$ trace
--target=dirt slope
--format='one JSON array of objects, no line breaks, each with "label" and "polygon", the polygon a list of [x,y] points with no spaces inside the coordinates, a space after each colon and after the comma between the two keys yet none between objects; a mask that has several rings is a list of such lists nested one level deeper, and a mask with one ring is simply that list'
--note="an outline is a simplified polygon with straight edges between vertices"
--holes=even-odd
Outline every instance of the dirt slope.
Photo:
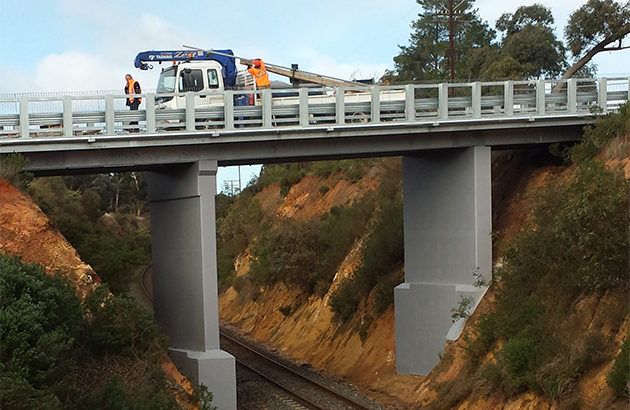
[{"label": "dirt slope", "polygon": [[101,282],[99,278],[90,266],[82,261],[76,251],[66,240],[56,228],[51,225],[47,217],[30,198],[19,191],[4,180],[0,179],[0,250],[9,254],[21,256],[24,261],[41,264],[49,275],[59,271],[66,276],[73,284],[77,288],[77,292],[83,297]]},{"label": "dirt slope", "polygon": [[[254,301],[243,301],[233,287],[220,296],[220,314],[221,320],[298,362],[307,363],[330,374],[344,377],[373,398],[392,408],[419,408],[427,406],[437,408],[485,409],[493,408],[514,409],[544,409],[557,407],[549,399],[530,393],[523,394],[516,397],[505,397],[489,391],[483,384],[471,386],[459,382],[469,376],[466,371],[462,338],[447,345],[440,364],[427,376],[397,375],[395,369],[394,314],[392,307],[375,320],[364,314],[358,314],[352,323],[343,326],[335,322],[328,306],[330,291],[322,298],[311,296],[307,302],[295,308],[299,293],[280,284],[266,290]],[[284,200],[280,197],[278,186],[270,186],[257,195],[264,212],[298,218],[322,213],[334,206],[360,196],[375,185],[376,178],[374,173],[355,184],[341,185],[346,183],[328,179],[306,178],[294,186]],[[507,183],[517,187],[501,201],[501,215],[493,222],[496,231],[495,256],[504,240],[517,234],[525,220],[535,192],[549,181],[551,174],[568,178],[572,171],[555,165],[539,166],[519,168],[519,174],[508,177]],[[615,404],[605,378],[613,363],[608,361],[582,378],[577,387],[586,408],[614,408]],[[574,321],[583,329],[589,329],[607,302],[605,296],[600,300],[587,300],[577,301]],[[338,270],[331,289],[354,270],[359,263],[362,242],[358,241]],[[474,322],[481,313],[489,309],[494,294],[490,291],[468,323]],[[248,258],[245,254],[236,262],[237,276],[248,271]],[[609,335],[620,343],[627,334],[628,317],[618,333]],[[329,194],[336,192],[335,197],[321,196],[317,189],[323,185],[331,186]],[[279,309],[293,306],[287,317]],[[628,160],[619,165],[628,170]],[[369,297],[366,304],[370,304],[373,298]]]}]

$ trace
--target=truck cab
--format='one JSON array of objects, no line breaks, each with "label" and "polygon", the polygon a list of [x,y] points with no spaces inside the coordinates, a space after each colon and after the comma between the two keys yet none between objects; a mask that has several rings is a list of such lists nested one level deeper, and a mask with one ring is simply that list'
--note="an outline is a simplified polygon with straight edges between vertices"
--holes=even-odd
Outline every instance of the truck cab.
[{"label": "truck cab", "polygon": [[[186,105],[185,96],[164,96],[159,94],[170,93],[178,93],[195,92],[195,107],[200,107],[216,105],[221,105],[223,102],[223,96],[219,93],[225,90],[224,77],[222,74],[222,66],[219,62],[211,60],[205,61],[195,61],[179,63],[163,69],[160,75],[157,86],[156,107],[160,109],[168,108],[172,109],[185,108]],[[201,93],[206,91],[208,94]]]}]

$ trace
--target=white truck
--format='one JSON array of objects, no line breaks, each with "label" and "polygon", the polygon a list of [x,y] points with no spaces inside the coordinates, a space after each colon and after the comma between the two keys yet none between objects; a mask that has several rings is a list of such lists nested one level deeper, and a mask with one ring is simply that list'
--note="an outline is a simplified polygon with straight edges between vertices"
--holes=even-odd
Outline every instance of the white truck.
[{"label": "white truck", "polygon": [[[256,92],[254,77],[245,70],[237,70],[232,50],[226,50],[189,50],[147,51],[139,53],[135,60],[135,67],[145,70],[152,68],[151,63],[173,62],[170,66],[162,69],[157,86],[156,109],[182,109],[186,107],[186,96],[182,93],[195,92],[194,103],[196,109],[224,106],[223,90],[235,90],[234,104],[238,106],[261,104],[260,94]],[[310,89],[308,95],[309,104],[334,104],[336,100],[335,87],[344,87],[344,103],[349,107],[356,107],[356,112],[346,112],[352,120],[362,122],[369,117],[369,104],[372,98],[370,87],[362,83],[337,79],[332,77],[300,71],[295,66],[291,69],[266,63],[267,71],[301,81],[319,85],[322,88]],[[274,89],[272,91],[272,105],[297,105],[299,98],[296,88]],[[404,105],[405,97],[404,90],[383,88],[379,92],[380,102],[396,102]],[[240,58],[241,64],[251,64],[251,60]],[[172,93],[176,95],[159,96]]]}]

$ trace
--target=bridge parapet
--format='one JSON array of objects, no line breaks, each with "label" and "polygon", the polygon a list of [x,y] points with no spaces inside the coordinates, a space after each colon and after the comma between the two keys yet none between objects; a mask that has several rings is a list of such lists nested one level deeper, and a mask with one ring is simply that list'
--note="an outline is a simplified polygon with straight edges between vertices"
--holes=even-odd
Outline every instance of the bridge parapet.
[{"label": "bridge parapet", "polygon": [[[130,111],[125,108],[126,95],[112,92],[0,95],[0,140],[55,137],[69,138],[80,135],[114,136],[132,133],[152,135],[174,131],[211,134],[216,137],[239,129],[308,128],[314,126],[332,126],[373,123],[426,123],[437,125],[444,121],[495,119],[520,117],[531,118],[563,116],[589,116],[595,111],[605,112],[616,109],[629,98],[630,77],[613,78],[455,83],[425,84],[412,84],[397,86],[373,86],[369,89],[361,88],[314,88],[259,90],[231,90],[223,92],[146,93],[139,96],[144,99],[140,111]],[[164,109],[164,102],[175,99],[177,108]]]}]

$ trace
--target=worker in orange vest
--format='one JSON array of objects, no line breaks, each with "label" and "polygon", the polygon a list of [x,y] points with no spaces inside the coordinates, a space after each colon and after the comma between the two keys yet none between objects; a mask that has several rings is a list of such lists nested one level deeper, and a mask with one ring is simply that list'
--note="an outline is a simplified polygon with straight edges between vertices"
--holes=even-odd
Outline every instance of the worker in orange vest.
[{"label": "worker in orange vest", "polygon": [[[124,90],[125,94],[131,95],[136,94],[141,94],[141,88],[139,82],[133,79],[130,74],[125,74],[126,84]],[[128,97],[126,101],[126,105],[130,107],[130,110],[137,110],[141,102],[141,98]],[[139,132],[139,128],[132,128],[128,130],[131,132]],[[128,124],[132,125],[136,125],[139,123],[136,121],[132,121]]]},{"label": "worker in orange vest", "polygon": [[271,83],[268,76],[266,68],[263,61],[260,59],[254,59],[253,62],[253,66],[251,65],[248,66],[248,72],[254,76],[256,83],[257,89],[270,88]]},{"label": "worker in orange vest", "polygon": [[[126,84],[124,90],[125,94],[141,94],[141,88],[139,83],[135,80],[134,80],[130,74],[125,74]],[[130,107],[130,110],[138,110],[138,106],[139,106],[141,102],[141,98],[135,98],[129,97],[131,98],[127,98],[126,105]]]}]

